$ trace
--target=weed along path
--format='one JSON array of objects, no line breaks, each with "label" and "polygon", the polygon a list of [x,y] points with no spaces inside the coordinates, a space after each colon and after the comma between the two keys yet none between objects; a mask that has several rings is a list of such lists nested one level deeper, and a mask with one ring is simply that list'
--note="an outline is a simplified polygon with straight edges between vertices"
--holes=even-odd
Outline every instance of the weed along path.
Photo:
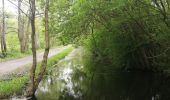
[{"label": "weed along path", "polygon": [[[31,67],[26,66],[32,63],[32,56],[29,56],[21,58],[8,61],[4,62],[1,62],[0,65],[0,79],[1,79],[5,76],[16,72],[17,73],[22,73],[25,69],[29,69]],[[61,47],[53,49],[50,50],[48,58],[49,58],[57,54],[70,47],[71,46],[63,46],[65,47]],[[43,58],[43,51],[42,53],[38,53],[37,56],[37,62],[41,62]]]}]

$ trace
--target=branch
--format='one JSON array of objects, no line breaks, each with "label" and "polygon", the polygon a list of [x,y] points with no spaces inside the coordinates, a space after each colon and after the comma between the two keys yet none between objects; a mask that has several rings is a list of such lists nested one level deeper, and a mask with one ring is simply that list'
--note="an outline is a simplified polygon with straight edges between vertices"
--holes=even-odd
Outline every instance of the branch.
[{"label": "branch", "polygon": [[[19,8],[19,10],[29,18],[30,18],[23,10]],[[8,0],[9,2],[18,8],[18,5],[17,5],[11,1],[9,0]]]},{"label": "branch", "polygon": [[164,50],[164,52],[158,55],[153,56],[151,57],[146,57],[151,59],[152,58],[156,58],[161,56],[167,52],[169,49],[170,51],[170,47],[168,47],[168,48]]}]

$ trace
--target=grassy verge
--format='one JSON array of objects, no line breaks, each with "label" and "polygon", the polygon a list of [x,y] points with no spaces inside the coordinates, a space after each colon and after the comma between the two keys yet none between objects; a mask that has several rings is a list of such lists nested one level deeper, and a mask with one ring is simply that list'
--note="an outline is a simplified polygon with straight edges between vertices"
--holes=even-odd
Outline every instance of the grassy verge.
[{"label": "grassy verge", "polygon": [[[2,55],[1,53],[0,62],[5,62],[6,61],[15,59],[24,57],[30,55],[31,55],[31,50],[28,51],[24,53],[20,53],[19,51],[8,51],[6,57],[2,57]],[[15,53],[14,54],[14,52],[15,52]]]},{"label": "grassy verge", "polygon": [[[9,50],[9,51],[7,51],[7,54],[6,57],[3,58],[2,56],[2,54],[0,54],[0,62],[4,62],[9,60],[13,60],[14,59],[25,57],[28,56],[32,54],[31,49],[27,51],[25,53],[21,53],[20,51],[17,50]],[[37,50],[37,53],[40,53],[43,52],[44,50],[43,48],[40,48]],[[62,47],[62,46],[57,46],[57,47],[55,47],[55,48]],[[54,48],[54,47],[53,47]],[[15,52],[15,53],[14,53]]]},{"label": "grassy verge", "polygon": [[[25,84],[28,80],[29,79],[28,75],[25,75],[21,77],[17,77],[12,80],[8,81],[0,81],[0,98],[8,97],[15,94],[19,94],[22,93],[23,88]],[[68,48],[63,51],[55,56],[51,57],[53,58],[48,59],[47,68],[47,73],[48,71],[48,70],[51,66],[55,64],[60,60],[62,59],[70,53],[73,49],[71,46],[70,48]],[[40,69],[40,64],[37,65],[36,73],[38,73]]]}]

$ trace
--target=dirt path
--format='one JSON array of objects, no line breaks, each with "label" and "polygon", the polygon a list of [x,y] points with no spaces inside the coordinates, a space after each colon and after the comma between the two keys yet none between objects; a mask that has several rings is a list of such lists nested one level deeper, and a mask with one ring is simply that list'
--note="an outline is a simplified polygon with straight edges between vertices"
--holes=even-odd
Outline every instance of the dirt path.
[{"label": "dirt path", "polygon": [[[24,65],[25,66],[32,63],[32,56],[28,56],[26,57],[17,59],[4,62],[1,62],[0,65],[0,76],[3,76],[7,74],[11,74],[12,73],[16,71],[14,70],[19,70],[21,71],[25,69]],[[59,53],[65,49],[69,47],[70,46],[64,46],[66,47],[54,48],[56,49],[51,49],[49,53],[49,57],[48,55],[49,58]],[[41,62],[43,57],[43,52],[38,54],[37,55],[37,62]]]}]

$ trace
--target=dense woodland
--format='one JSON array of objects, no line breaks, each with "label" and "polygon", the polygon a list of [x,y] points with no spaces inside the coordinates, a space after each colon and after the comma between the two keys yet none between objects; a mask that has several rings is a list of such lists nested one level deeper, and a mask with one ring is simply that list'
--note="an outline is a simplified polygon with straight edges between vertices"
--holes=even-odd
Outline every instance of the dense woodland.
[{"label": "dense woodland", "polygon": [[[85,71],[89,73],[111,73],[116,68],[126,71],[137,70],[159,72],[170,72],[170,24],[170,0],[17,0],[17,5],[15,2],[14,4],[18,9],[17,16],[13,16],[4,10],[4,0],[2,0],[1,17],[0,34],[1,32],[1,58],[4,59],[8,57],[15,56],[15,52],[19,52],[22,54],[30,54],[32,49],[33,62],[30,74],[30,83],[28,86],[28,96],[33,96],[45,72],[48,54],[50,46],[53,47],[60,45],[74,44],[75,48],[80,46],[84,48],[88,57],[85,61],[86,66]],[[35,74],[37,64],[36,57],[36,50],[45,48],[44,57],[39,74]],[[13,0],[7,0],[12,3],[13,3]]]}]

